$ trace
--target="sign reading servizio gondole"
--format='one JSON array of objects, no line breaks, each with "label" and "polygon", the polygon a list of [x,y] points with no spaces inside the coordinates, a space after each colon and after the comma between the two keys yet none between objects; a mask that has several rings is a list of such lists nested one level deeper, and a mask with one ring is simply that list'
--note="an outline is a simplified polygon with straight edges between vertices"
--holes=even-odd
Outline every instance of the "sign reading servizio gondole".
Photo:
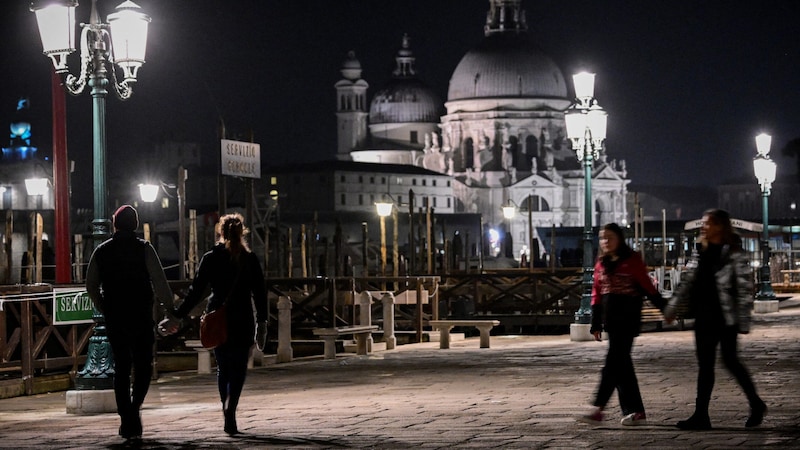
[{"label": "sign reading servizio gondole", "polygon": [[221,173],[225,175],[260,179],[261,175],[260,150],[260,144],[254,143],[229,140],[222,139],[221,142]]},{"label": "sign reading servizio gondole", "polygon": [[93,304],[86,291],[77,291],[73,289],[67,290],[63,290],[53,289],[53,310],[54,314],[53,319],[54,324],[69,324],[92,323],[93,311],[94,311]]}]

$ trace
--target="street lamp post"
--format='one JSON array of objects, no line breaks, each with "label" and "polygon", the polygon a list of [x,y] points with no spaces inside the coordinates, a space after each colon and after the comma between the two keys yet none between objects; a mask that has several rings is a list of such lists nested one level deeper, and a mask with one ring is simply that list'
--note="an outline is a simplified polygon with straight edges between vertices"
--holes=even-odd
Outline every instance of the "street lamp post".
[{"label": "street lamp post", "polygon": [[583,261],[582,293],[580,306],[575,315],[575,322],[571,324],[570,331],[571,340],[576,341],[592,340],[589,332],[591,325],[591,294],[593,279],[592,190],[591,186],[592,172],[594,161],[598,159],[600,150],[606,137],[607,121],[607,114],[598,104],[594,96],[594,74],[582,72],[573,76],[577,102],[565,114],[567,134],[576,153],[578,161],[582,163],[584,171],[584,194]]},{"label": "street lamp post", "polygon": [[[93,101],[93,147],[94,219],[92,223],[92,232],[95,246],[110,235],[110,222],[108,218],[105,160],[106,149],[105,102],[110,76],[113,90],[121,100],[127,100],[132,94],[132,84],[136,81],[138,70],[144,62],[149,17],[141,12],[139,6],[129,0],[123,1],[107,19],[107,24],[100,21],[96,6],[96,0],[92,0],[89,24],[81,24],[80,50],[81,62],[78,77],[69,73],[67,56],[75,51],[75,10],[78,5],[77,0],[35,0],[30,7],[36,16],[44,54],[51,58],[55,71],[61,78],[67,92],[73,95],[80,95],[88,84]],[[113,386],[113,359],[105,332],[104,317],[95,310],[94,319],[97,324],[90,339],[86,365],[76,378],[76,387],[80,390],[111,390]],[[106,406],[101,402],[94,411],[91,406],[79,406],[70,410],[70,400],[68,395],[68,412],[102,412]],[[124,79],[119,83],[114,65],[120,66]]]},{"label": "street lamp post", "polygon": [[[794,256],[794,247],[793,243],[794,239],[794,232],[795,212],[797,207],[796,202],[791,202],[790,207],[791,213],[791,217],[789,231],[790,236],[789,257],[789,269],[793,270],[795,269]],[[790,277],[792,276],[790,272]]]},{"label": "street lamp post", "polygon": [[778,310],[778,302],[770,282],[770,262],[768,216],[768,201],[772,184],[776,177],[776,163],[769,156],[771,141],[771,136],[763,133],[756,136],[757,155],[753,162],[754,172],[761,188],[762,196],[762,207],[763,225],[761,246],[762,260],[760,271],[759,291],[756,295],[754,308],[755,312],[774,312]]}]

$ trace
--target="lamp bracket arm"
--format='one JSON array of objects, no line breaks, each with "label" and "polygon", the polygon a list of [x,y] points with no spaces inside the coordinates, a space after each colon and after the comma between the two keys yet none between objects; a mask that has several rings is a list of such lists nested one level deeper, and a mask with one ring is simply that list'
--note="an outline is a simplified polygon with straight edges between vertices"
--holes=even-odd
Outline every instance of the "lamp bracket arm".
[{"label": "lamp bracket arm", "polygon": [[127,81],[119,82],[117,76],[115,64],[114,49],[113,41],[111,35],[108,31],[103,30],[104,36],[108,43],[108,55],[107,59],[111,75],[113,88],[116,94],[119,99],[124,101],[130,99],[133,93],[132,87]]},{"label": "lamp bracket arm", "polygon": [[77,77],[67,72],[61,73],[63,83],[67,91],[72,95],[76,96],[82,93],[86,87],[92,61],[92,54],[89,48],[89,39],[90,26],[82,24],[81,39],[80,37],[81,46],[80,51],[81,61],[79,75]]},{"label": "lamp bracket arm", "polygon": [[160,182],[160,185],[163,193],[167,196],[171,198],[175,198],[177,196],[172,194],[167,190],[170,189],[177,189],[177,186],[173,184],[163,183],[165,182]]}]

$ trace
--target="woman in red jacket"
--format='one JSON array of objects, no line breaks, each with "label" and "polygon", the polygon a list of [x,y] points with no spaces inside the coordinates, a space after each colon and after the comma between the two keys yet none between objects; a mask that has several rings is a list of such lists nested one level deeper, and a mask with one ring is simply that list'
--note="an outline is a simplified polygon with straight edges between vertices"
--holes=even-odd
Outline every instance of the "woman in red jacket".
[{"label": "woman in red jacket", "polygon": [[595,265],[592,293],[592,324],[591,331],[596,341],[601,341],[603,328],[607,332],[609,341],[608,351],[594,402],[594,408],[589,414],[578,417],[579,421],[591,424],[600,424],[603,419],[603,410],[616,388],[623,415],[621,423],[625,425],[646,425],[646,416],[631,356],[631,351],[634,339],[640,333],[642,304],[644,295],[657,307],[663,311],[665,302],[651,281],[642,258],[625,243],[623,231],[615,222],[604,226],[599,235],[601,254]]}]

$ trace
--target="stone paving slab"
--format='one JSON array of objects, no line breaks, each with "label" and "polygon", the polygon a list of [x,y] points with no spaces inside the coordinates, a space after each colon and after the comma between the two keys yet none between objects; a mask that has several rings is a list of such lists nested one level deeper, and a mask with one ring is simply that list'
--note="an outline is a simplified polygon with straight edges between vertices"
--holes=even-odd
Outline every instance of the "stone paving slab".
[{"label": "stone paving slab", "polygon": [[186,372],[166,375],[154,383],[143,409],[144,439],[134,447],[117,436],[117,414],[67,415],[64,392],[0,400],[0,448],[44,448],[247,449],[270,448],[311,449],[365,448],[388,449],[426,448],[537,449],[578,449],[690,448],[713,449],[781,447],[800,448],[800,307],[784,308],[780,312],[756,316],[752,334],[740,337],[741,354],[770,410],[763,426],[751,430],[743,426],[748,414],[746,400],[732,378],[719,363],[711,413],[714,430],[703,432],[680,431],[672,425],[690,415],[693,409],[696,369],[692,331],[675,330],[642,334],[635,342],[634,358],[650,424],[644,427],[622,427],[615,397],[607,409],[609,419],[597,428],[575,422],[574,417],[586,411],[599,379],[607,343],[570,342],[568,336],[493,336],[491,349],[477,348],[477,337],[454,343],[449,350],[438,349],[438,343],[413,344],[367,356],[346,356],[331,360],[309,360],[257,368],[250,371],[238,414],[241,435],[232,438],[222,433],[222,417],[214,376]]}]

